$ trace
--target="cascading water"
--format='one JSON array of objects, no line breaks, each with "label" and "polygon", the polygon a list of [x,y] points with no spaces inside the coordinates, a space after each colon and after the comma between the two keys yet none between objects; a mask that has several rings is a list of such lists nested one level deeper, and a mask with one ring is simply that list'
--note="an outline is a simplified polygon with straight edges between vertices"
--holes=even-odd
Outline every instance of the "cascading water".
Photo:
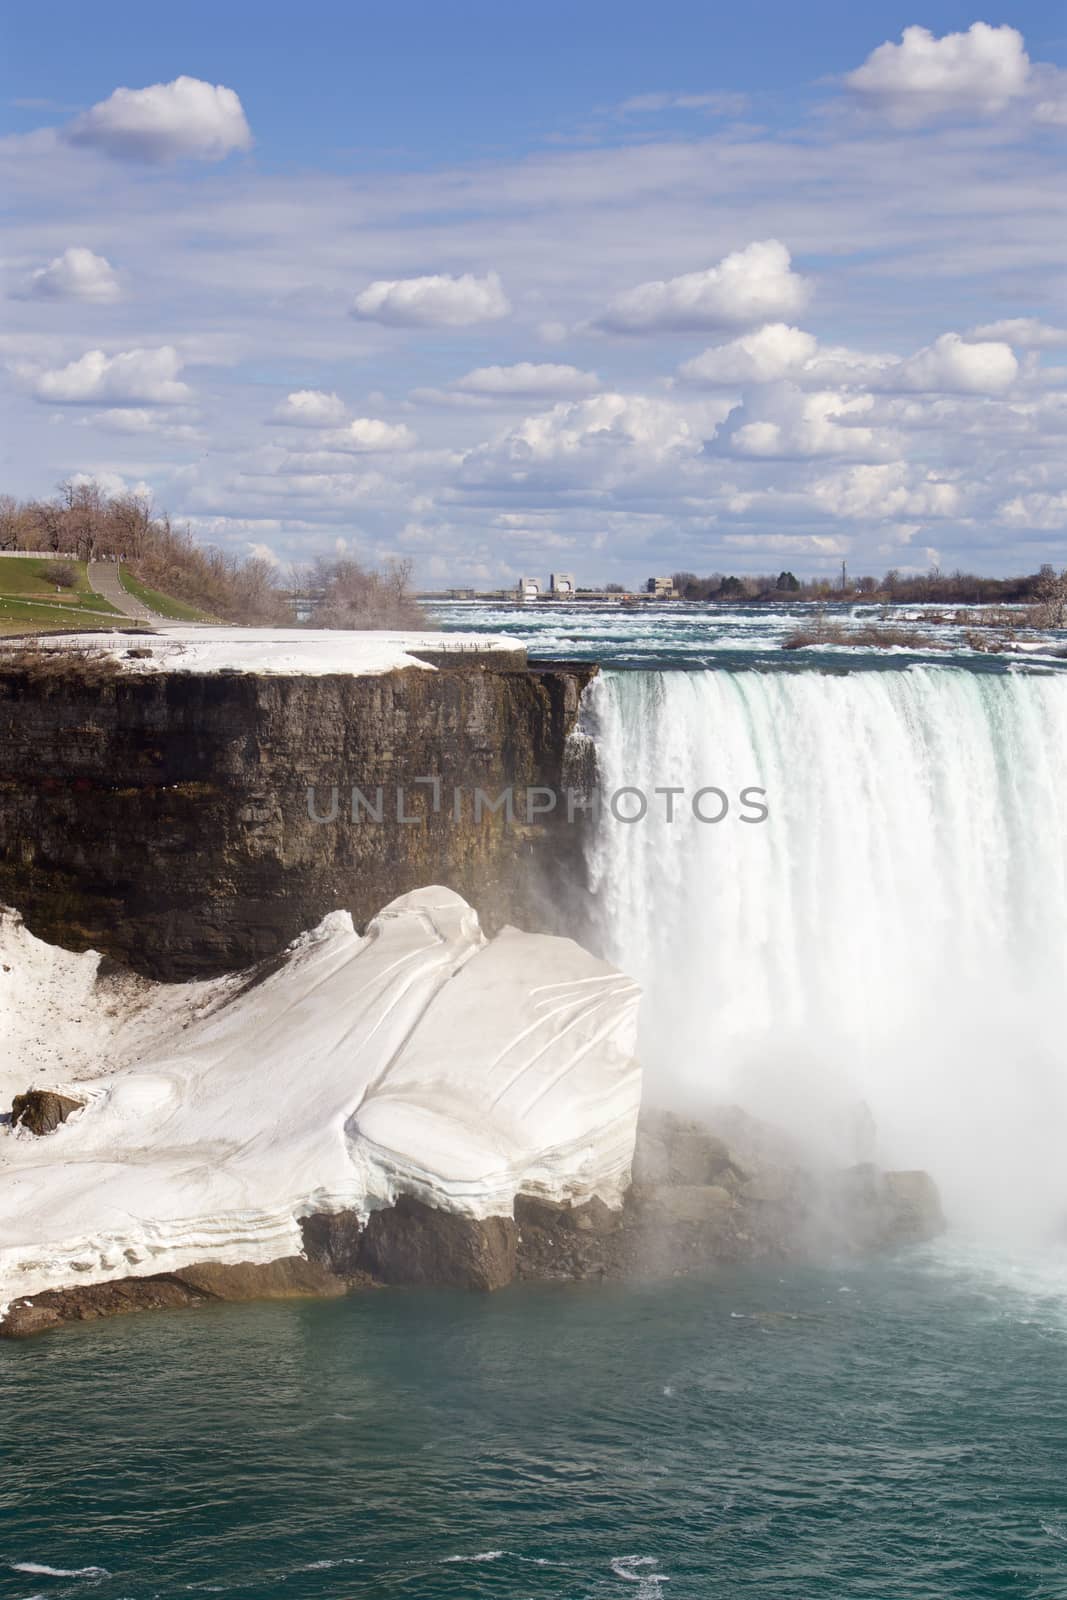
[{"label": "cascading water", "polygon": [[[587,692],[586,725],[597,741],[602,795],[633,786],[649,797],[643,821],[622,821],[605,805],[588,849],[599,945],[644,985],[642,1051],[650,1097],[690,1107],[727,1098],[789,1127],[827,1158],[930,1168],[955,1218],[1042,1232],[1067,1225],[1067,1060],[1062,1016],[1067,986],[1067,677],[913,667],[829,675],[813,672],[606,672]],[[726,793],[730,810],[715,824],[694,819],[691,797],[712,784]],[[738,797],[749,786],[766,790],[767,819],[757,823]],[[683,789],[667,822],[665,787]],[[619,817],[639,808],[635,796],[616,801]],[[703,815],[717,816],[723,802],[705,796]]]}]

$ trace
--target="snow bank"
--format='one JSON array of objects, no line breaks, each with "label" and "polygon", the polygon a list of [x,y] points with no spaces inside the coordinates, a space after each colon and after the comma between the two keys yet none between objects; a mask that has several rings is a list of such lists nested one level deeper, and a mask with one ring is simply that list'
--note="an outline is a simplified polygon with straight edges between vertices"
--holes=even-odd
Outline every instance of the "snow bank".
[{"label": "snow bank", "polygon": [[[54,1288],[179,1269],[200,1260],[265,1262],[301,1251],[300,1217],[319,1210],[372,1211],[407,1193],[471,1217],[510,1213],[517,1192],[579,1202],[595,1195],[616,1205],[629,1174],[640,1095],[640,1072],[634,1057],[637,991],[633,983],[568,940],[507,929],[488,942],[467,902],[447,889],[427,887],[393,901],[359,937],[346,913],[335,913],[293,945],[282,966],[262,982],[158,986],[141,1008],[141,1028],[155,1028],[166,1011],[173,1037],[115,1071],[46,1083],[88,1103],[54,1133],[39,1139],[21,1128],[0,1130],[0,1302]],[[88,957],[66,957],[78,979],[69,998],[83,1009]],[[106,1057],[101,1018],[89,1009],[89,1029]]]},{"label": "snow bank", "polygon": [[245,628],[181,624],[153,634],[103,633],[42,637],[39,642],[43,648],[91,650],[117,659],[128,672],[214,672],[229,671],[292,675],[350,674],[355,676],[376,675],[411,666],[433,672],[434,667],[414,655],[414,651],[481,655],[520,652],[525,659],[524,642],[511,636],[428,632],[370,632],[284,628]]}]

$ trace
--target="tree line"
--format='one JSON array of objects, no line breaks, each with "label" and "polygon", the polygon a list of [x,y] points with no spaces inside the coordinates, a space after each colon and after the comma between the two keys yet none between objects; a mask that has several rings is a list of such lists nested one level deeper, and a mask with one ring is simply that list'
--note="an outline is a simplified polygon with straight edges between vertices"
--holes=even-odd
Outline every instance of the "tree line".
[{"label": "tree line", "polygon": [[109,494],[96,482],[64,481],[53,498],[22,500],[0,494],[0,550],[69,555],[78,561],[120,560],[144,586],[226,621],[266,625],[295,622],[291,596],[295,593],[309,597],[313,610],[309,620],[314,627],[378,629],[419,626],[425,619],[412,593],[412,563],[391,561],[380,573],[349,557],[324,558],[286,573],[262,558],[230,554],[199,542],[188,527],[175,527],[167,513],[155,510],[147,497],[133,493]]},{"label": "tree line", "polygon": [[913,574],[891,569],[880,578],[868,574],[852,579],[844,568],[837,578],[798,579],[790,570],[776,575],[742,577],[718,573],[702,578],[691,572],[676,572],[672,581],[682,599],[731,602],[793,599],[826,603],[865,600],[895,604],[935,603],[948,606],[983,605],[1022,605],[1044,607],[1058,614],[1061,620],[1047,625],[1061,626],[1067,609],[1067,570],[1059,571],[1050,564],[1044,564],[1034,573],[998,579],[958,570],[948,574],[935,567],[924,573]]}]

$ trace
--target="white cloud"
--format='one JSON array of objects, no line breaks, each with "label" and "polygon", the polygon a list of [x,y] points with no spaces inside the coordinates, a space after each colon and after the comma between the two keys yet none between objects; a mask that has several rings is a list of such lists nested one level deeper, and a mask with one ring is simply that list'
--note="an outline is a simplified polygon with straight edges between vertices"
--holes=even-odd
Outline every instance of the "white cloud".
[{"label": "white cloud", "polygon": [[94,105],[63,130],[63,136],[72,144],[97,148],[113,158],[162,163],[184,157],[217,161],[232,151],[249,149],[253,141],[240,100],[234,89],[182,75],[169,83],[159,83],[137,90],[119,87],[109,98]]},{"label": "white cloud", "polygon": [[716,387],[761,385],[787,379],[796,384],[875,389],[882,391],[997,395],[1009,389],[1019,375],[1019,362],[1005,340],[977,341],[977,331],[966,339],[955,333],[942,334],[931,345],[906,358],[865,353],[838,346],[822,347],[810,333],[776,322],[721,346],[712,347],[679,367],[679,375],[688,383]]},{"label": "white cloud", "polygon": [[136,349],[110,356],[99,350],[92,350],[63,367],[36,373],[32,379],[32,388],[38,399],[55,403],[87,404],[140,402],[147,404],[185,403],[192,398],[192,391],[178,376],[183,366],[182,359],[172,345],[154,349]]},{"label": "white cloud", "polygon": [[903,122],[912,123],[958,109],[996,112],[1025,92],[1030,66],[1022,35],[1010,26],[993,27],[978,21],[965,33],[952,33],[938,38],[922,26],[905,27],[900,44],[885,42],[872,52],[863,64],[845,77],[852,91]]},{"label": "white cloud", "polygon": [[804,393],[792,384],[784,382],[753,391],[742,410],[735,413],[723,437],[723,447],[735,455],[765,459],[804,458],[832,455],[859,455],[869,459],[885,454],[890,447],[889,437],[862,421],[873,407],[873,398],[868,394],[849,395],[833,390]]},{"label": "white cloud", "polygon": [[167,412],[143,407],[119,407],[91,413],[79,419],[77,425],[127,435],[153,436],[177,442],[201,442],[205,436],[199,428]]},{"label": "white cloud", "polygon": [[683,411],[672,403],[641,396],[604,393],[584,401],[559,403],[547,412],[527,418],[506,437],[505,446],[512,458],[548,459],[571,456],[587,451],[620,448],[635,452],[647,460],[660,460],[672,454],[698,452],[703,442]]},{"label": "white cloud", "polygon": [[878,387],[899,391],[987,394],[1000,394],[1010,388],[1018,376],[1018,362],[1010,346],[1002,341],[968,342],[955,333],[946,333],[935,340],[933,344],[889,368],[879,382]]},{"label": "white cloud", "polygon": [[689,93],[683,92],[651,92],[630,97],[619,104],[617,110],[622,116],[649,114],[672,110],[697,111],[709,115],[739,115],[747,108],[748,98],[744,94],[732,92]]},{"label": "white cloud", "polygon": [[99,304],[112,303],[120,298],[120,284],[113,268],[107,259],[84,247],[70,247],[46,265],[33,271],[25,283],[22,295],[45,299],[68,300]]},{"label": "white cloud", "polygon": [[682,364],[678,372],[687,382],[708,384],[712,386],[768,382],[791,376],[801,371],[812,361],[819,347],[814,335],[777,321],[720,346],[710,348],[698,356]]},{"label": "white cloud", "polygon": [[714,267],[665,280],[649,281],[617,296],[599,320],[599,326],[612,331],[635,333],[666,331],[686,331],[750,325],[797,312],[806,304],[811,292],[807,280],[792,271],[790,253],[783,243],[773,239],[755,242],[726,256]]},{"label": "white cloud", "polygon": [[1045,323],[1034,317],[1019,317],[1004,319],[975,327],[965,336],[971,340],[1000,340],[1023,349],[1058,348],[1067,347],[1067,328],[1061,328]]},{"label": "white cloud", "polygon": [[357,418],[343,428],[327,435],[323,442],[327,449],[359,453],[391,452],[411,449],[417,441],[416,436],[405,424],[391,424],[381,419],[367,418]]},{"label": "white cloud", "polygon": [[483,279],[469,273],[458,277],[441,274],[403,279],[375,281],[357,295],[352,310],[353,316],[394,326],[425,326],[462,327],[507,316],[511,308],[497,273],[489,272]]},{"label": "white cloud", "polygon": [[901,126],[916,126],[940,116],[954,113],[992,115],[1029,97],[1047,83],[1053,94],[1035,109],[1041,120],[1058,121],[1060,75],[1053,69],[1033,67],[1026,50],[1022,34],[1012,26],[975,22],[966,32],[950,33],[938,38],[921,25],[904,28],[900,44],[887,41],[874,50],[863,64],[845,77],[846,86],[860,99]]},{"label": "white cloud", "polygon": [[811,485],[810,494],[817,506],[836,518],[891,520],[906,518],[942,518],[956,516],[962,507],[959,485],[937,477],[935,473],[916,471],[904,462],[853,466],[825,476]]},{"label": "white cloud", "polygon": [[316,390],[301,390],[292,392],[275,409],[271,421],[294,426],[318,428],[335,427],[345,420],[345,404],[336,393]]},{"label": "white cloud", "polygon": [[263,562],[273,567],[280,567],[279,556],[269,546],[261,542],[249,542],[247,546],[248,555],[253,559]]},{"label": "white cloud", "polygon": [[520,362],[509,366],[489,366],[475,369],[456,381],[453,388],[465,394],[490,397],[506,396],[525,397],[587,393],[599,388],[599,381],[596,374],[565,364]]},{"label": "white cloud", "polygon": [[1038,82],[1046,84],[1050,92],[1047,98],[1041,98],[1035,103],[1033,114],[1035,122],[1044,126],[1057,127],[1067,127],[1067,73],[1053,69],[1044,69]]},{"label": "white cloud", "polygon": [[1011,526],[1032,528],[1044,531],[1056,531],[1067,527],[1067,492],[1053,493],[1033,492],[1014,497],[1000,507],[1000,520]]}]

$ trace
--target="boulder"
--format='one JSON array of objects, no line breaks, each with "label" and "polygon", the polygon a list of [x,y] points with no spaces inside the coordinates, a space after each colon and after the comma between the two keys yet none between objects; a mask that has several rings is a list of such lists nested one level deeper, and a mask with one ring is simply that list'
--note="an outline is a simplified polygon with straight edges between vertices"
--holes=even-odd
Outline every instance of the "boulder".
[{"label": "boulder", "polygon": [[169,1276],[204,1299],[227,1301],[336,1296],[346,1293],[346,1286],[341,1279],[321,1265],[298,1256],[290,1256],[264,1264],[249,1263],[227,1264],[207,1262],[180,1269]]},{"label": "boulder", "polygon": [[11,1306],[0,1326],[0,1337],[12,1339],[24,1338],[59,1327],[64,1320],[59,1312],[49,1307],[28,1303]]},{"label": "boulder", "polygon": [[401,1196],[395,1206],[372,1212],[364,1231],[360,1260],[362,1267],[386,1284],[437,1285],[487,1291],[507,1286],[515,1276],[518,1228],[513,1218],[500,1216],[478,1219],[435,1209],[409,1196]]},{"label": "boulder", "polygon": [[12,1103],[12,1125],[22,1127],[39,1136],[51,1133],[75,1111],[81,1109],[85,1103],[49,1090],[31,1089],[24,1094],[15,1096]]}]

